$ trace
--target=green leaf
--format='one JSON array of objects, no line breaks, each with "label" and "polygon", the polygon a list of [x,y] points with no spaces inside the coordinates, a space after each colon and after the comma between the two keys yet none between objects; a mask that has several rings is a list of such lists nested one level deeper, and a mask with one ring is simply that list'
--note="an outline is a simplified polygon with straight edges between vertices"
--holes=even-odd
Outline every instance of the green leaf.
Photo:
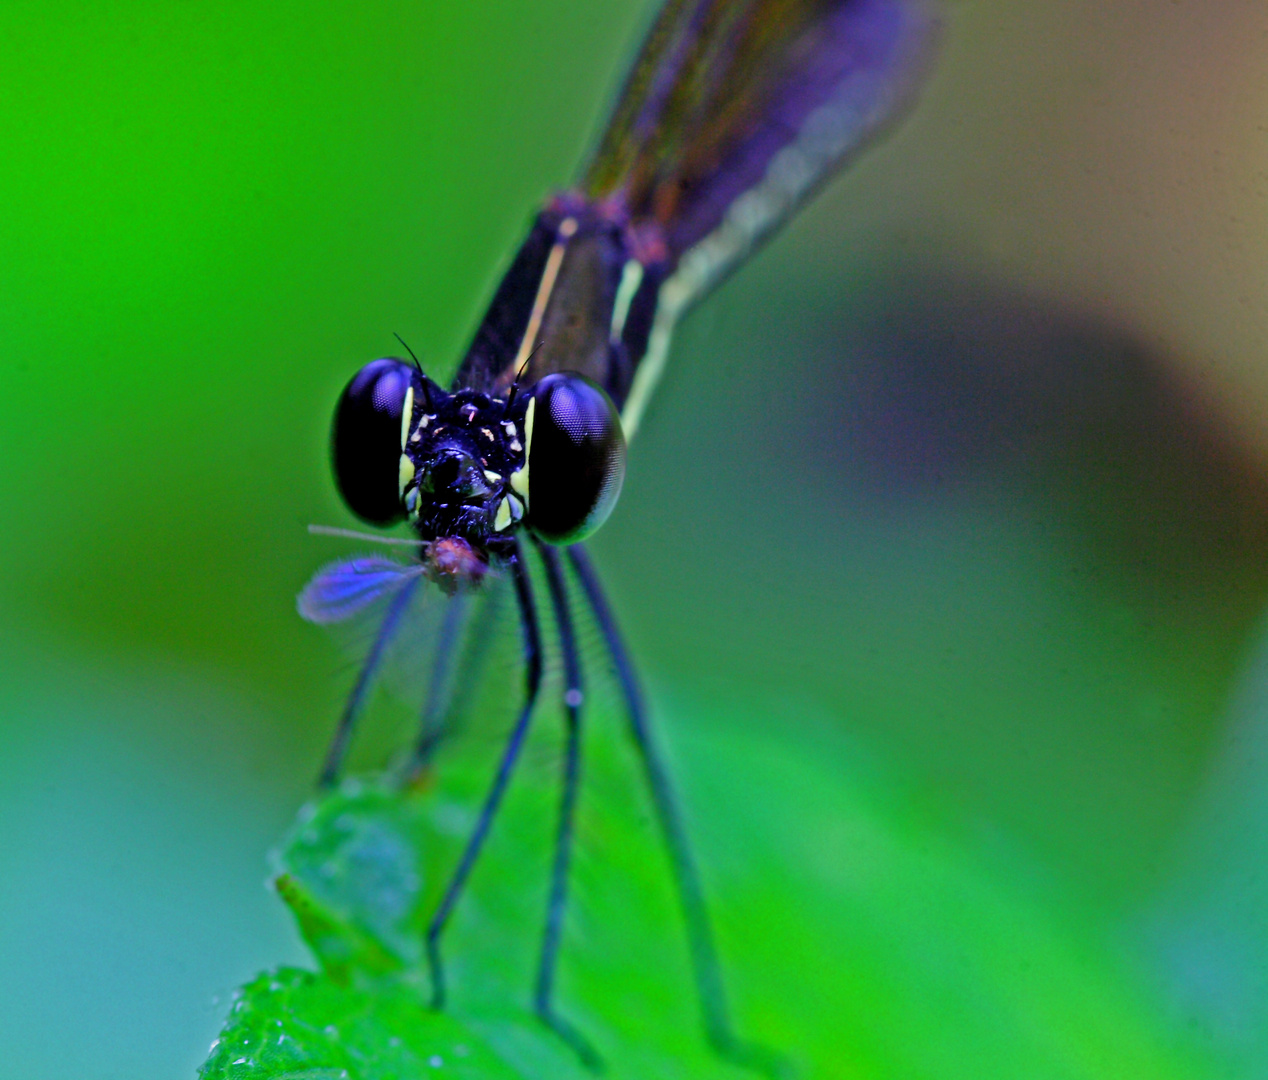
[{"label": "green leaf", "polygon": [[296,917],[301,932],[327,972],[335,981],[347,983],[359,977],[399,972],[418,965],[422,956],[422,933],[427,913],[421,909],[422,879],[420,852],[427,850],[427,821],[419,798],[381,788],[362,789],[356,784],[306,811],[283,847],[275,887]]},{"label": "green leaf", "polygon": [[371,992],[352,990],[324,977],[290,967],[262,975],[242,989],[234,1004],[226,1031],[214,1046],[201,1074],[205,1077],[263,1076],[286,1080],[346,1080],[351,1077],[372,1076],[379,1080],[404,1080],[418,1076],[507,1077],[521,1075],[506,1067],[459,1023],[446,1016],[426,1012],[415,995],[400,986],[384,985]]},{"label": "green leaf", "polygon": [[[676,718],[675,768],[702,863],[739,1031],[787,1054],[806,1076],[1063,1080],[1214,1076],[1215,1064],[1168,1025],[1149,988],[1111,948],[1084,930],[1087,914],[1052,884],[1022,896],[1004,884],[1026,878],[1021,855],[984,857],[943,821],[921,819],[914,800],[848,747],[834,725],[816,725],[748,703],[710,717],[698,710]],[[474,732],[443,759],[439,777],[415,788],[355,782],[305,809],[277,857],[277,887],[321,967],[316,973],[284,968],[244,986],[202,1072],[203,1079],[406,1080],[427,1077],[587,1077],[571,1051],[535,1020],[528,1005],[544,906],[559,765],[556,718],[544,709],[537,734],[443,943],[452,1000],[444,1014],[430,1011],[421,936],[471,825],[496,755],[490,733]],[[620,724],[620,714],[595,711],[587,738],[587,764],[559,983],[559,1009],[594,1042],[615,1077],[743,1076],[712,1054],[702,1038],[672,883]]]}]

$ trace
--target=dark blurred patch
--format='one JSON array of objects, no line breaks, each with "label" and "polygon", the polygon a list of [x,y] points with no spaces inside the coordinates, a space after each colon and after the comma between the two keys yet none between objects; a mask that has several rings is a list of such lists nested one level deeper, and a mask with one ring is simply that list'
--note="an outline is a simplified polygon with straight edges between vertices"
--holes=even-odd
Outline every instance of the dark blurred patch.
[{"label": "dark blurred patch", "polygon": [[[1174,366],[1124,329],[1014,292],[997,282],[963,282],[917,275],[881,274],[843,310],[835,328],[824,326],[804,376],[815,389],[797,397],[798,423],[822,452],[810,466],[838,476],[846,461],[862,483],[895,497],[989,473],[993,484],[1054,499],[1065,522],[1076,524],[1084,539],[1131,577],[1150,577],[1163,592],[1215,589],[1229,599],[1246,590],[1237,606],[1258,612],[1268,583],[1268,478],[1256,471],[1218,415],[1180,378]],[[777,411],[792,398],[771,401]]]}]

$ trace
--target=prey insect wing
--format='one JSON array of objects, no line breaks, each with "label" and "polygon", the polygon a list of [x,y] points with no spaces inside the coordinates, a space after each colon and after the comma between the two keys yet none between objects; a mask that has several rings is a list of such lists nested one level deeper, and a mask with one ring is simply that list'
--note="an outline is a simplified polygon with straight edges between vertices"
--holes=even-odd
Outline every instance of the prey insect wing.
[{"label": "prey insect wing", "polygon": [[317,572],[297,597],[297,608],[303,618],[318,625],[343,622],[356,616],[381,599],[395,594],[420,578],[424,572],[421,563],[404,564],[395,560],[374,556],[366,556],[327,565]]}]

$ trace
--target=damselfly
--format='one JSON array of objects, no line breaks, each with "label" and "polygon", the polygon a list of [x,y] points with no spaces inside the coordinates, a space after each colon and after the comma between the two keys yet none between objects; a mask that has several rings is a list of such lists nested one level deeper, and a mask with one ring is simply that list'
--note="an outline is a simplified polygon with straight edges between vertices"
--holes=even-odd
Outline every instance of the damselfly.
[{"label": "damselfly", "polygon": [[[518,605],[525,672],[524,696],[474,828],[426,934],[434,1007],[446,1000],[440,940],[483,844],[524,745],[541,683],[543,640],[527,557],[534,552],[541,561],[562,655],[565,731],[561,798],[534,1002],[537,1015],[592,1065],[598,1060],[586,1041],[554,1009],[554,978],[566,899],[580,761],[582,675],[568,594],[576,582],[606,641],[677,883],[707,1037],[722,1055],[761,1068],[770,1059],[733,1032],[699,879],[669,779],[653,742],[636,677],[582,542],[609,515],[622,486],[627,446],[663,368],[674,323],[761,243],[831,174],[899,116],[927,71],[937,20],[922,0],[668,0],[649,30],[595,152],[576,186],[552,197],[538,212],[448,390],[429,379],[415,360],[378,359],[361,368],[345,389],[335,412],[332,443],[336,484],[352,513],[377,526],[406,520],[417,534],[415,562],[363,558],[325,569],[299,598],[305,617],[334,622],[388,595],[386,615],[341,720],[321,778],[335,781],[354,720],[411,592],[423,587],[461,595],[477,591],[490,571],[509,573]],[[428,719],[416,754],[429,756],[443,732]],[[455,652],[443,636],[436,649],[437,680],[444,677]]]}]

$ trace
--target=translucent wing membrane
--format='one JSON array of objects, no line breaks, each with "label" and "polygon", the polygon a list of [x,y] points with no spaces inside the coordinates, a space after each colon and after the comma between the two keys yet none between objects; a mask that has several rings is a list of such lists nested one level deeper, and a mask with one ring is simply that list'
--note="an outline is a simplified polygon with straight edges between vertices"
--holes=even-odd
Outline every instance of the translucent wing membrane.
[{"label": "translucent wing membrane", "polygon": [[681,256],[719,227],[741,195],[765,183],[778,203],[762,224],[767,230],[783,219],[814,186],[896,117],[921,82],[938,25],[926,7],[915,0],[684,0],[667,4],[653,26],[625,86],[599,148],[582,181],[582,193],[595,200],[618,200],[633,219],[655,221],[673,256]]},{"label": "translucent wing membrane", "polygon": [[395,703],[388,713],[410,729],[415,762],[426,761],[437,746],[483,709],[495,715],[517,679],[519,662],[517,623],[507,604],[504,577],[493,568],[479,584],[447,593],[426,579],[423,565],[366,555],[330,564],[318,572],[299,595],[297,607],[306,620],[330,627],[358,669],[322,778],[332,781],[342,763],[359,716],[367,709],[378,687]]},{"label": "translucent wing membrane", "polygon": [[423,574],[422,564],[403,564],[394,560],[373,556],[367,556],[331,564],[319,570],[297,597],[297,607],[302,617],[313,623],[326,624],[344,621],[362,612],[377,601],[395,593]]},{"label": "translucent wing membrane", "polygon": [[491,726],[496,732],[513,700],[520,677],[519,629],[513,604],[508,602],[505,576],[493,570],[477,588],[463,588],[450,597],[430,582],[423,582],[385,653],[379,680],[388,694],[420,717],[420,738],[434,748],[441,738],[470,723],[476,727]]}]

